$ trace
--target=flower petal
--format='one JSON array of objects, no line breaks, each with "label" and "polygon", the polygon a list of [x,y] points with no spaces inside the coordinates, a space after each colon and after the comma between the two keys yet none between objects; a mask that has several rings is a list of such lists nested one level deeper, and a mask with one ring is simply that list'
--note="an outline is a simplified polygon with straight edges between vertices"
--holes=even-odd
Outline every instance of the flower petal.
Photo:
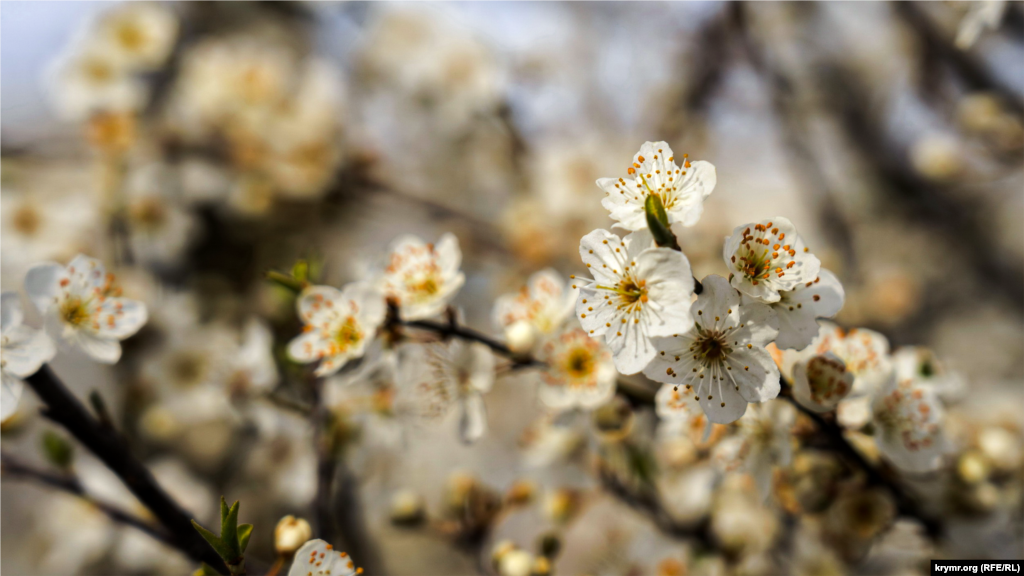
[{"label": "flower petal", "polygon": [[46,313],[55,303],[60,294],[60,281],[67,276],[64,267],[56,263],[43,263],[33,267],[26,273],[25,284],[26,293],[33,304],[40,313]]}]

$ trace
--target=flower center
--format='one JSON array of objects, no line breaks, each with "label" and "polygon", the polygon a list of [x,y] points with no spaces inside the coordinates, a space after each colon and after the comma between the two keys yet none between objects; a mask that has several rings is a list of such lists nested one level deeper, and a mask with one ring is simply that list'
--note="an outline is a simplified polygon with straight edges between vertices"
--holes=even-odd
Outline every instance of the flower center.
[{"label": "flower center", "polygon": [[29,237],[39,230],[41,223],[41,218],[37,210],[30,206],[22,206],[16,212],[12,221],[15,230],[21,234]]},{"label": "flower center", "polygon": [[158,198],[145,198],[134,204],[131,209],[131,216],[144,227],[150,229],[157,229],[163,226],[167,219],[167,211],[165,206]]},{"label": "flower center", "polygon": [[354,317],[349,316],[338,330],[334,339],[338,347],[342,352],[347,350],[351,347],[357,345],[362,339],[363,335]]},{"label": "flower center", "polygon": [[714,363],[723,360],[732,351],[725,338],[725,334],[717,331],[708,331],[698,328],[699,335],[691,349],[702,363],[707,364]]},{"label": "flower center", "polygon": [[839,361],[834,361],[822,356],[817,356],[809,361],[807,367],[807,377],[812,399],[819,403],[829,400],[835,396],[844,396],[847,391],[847,384],[844,380],[845,366]]},{"label": "flower center", "polygon": [[60,313],[63,320],[70,325],[78,327],[88,323],[90,321],[91,315],[87,305],[81,298],[75,297],[70,297],[61,304]]},{"label": "flower center", "polygon": [[[795,266],[795,261],[790,259],[796,255],[796,251],[788,244],[783,244],[785,233],[779,233],[779,227],[772,228],[772,222],[766,225],[760,224],[754,225],[754,234],[749,227],[744,231],[740,246],[736,254],[730,258],[736,269],[755,286],[760,282],[769,280],[772,273],[776,274],[779,279],[785,275],[785,270]],[[773,236],[771,240],[766,236]]]},{"label": "flower center", "polygon": [[141,48],[144,44],[146,37],[141,28],[133,23],[126,23],[119,26],[117,33],[117,37],[121,45],[130,51],[136,51]]},{"label": "flower center", "polygon": [[595,362],[593,354],[585,347],[581,346],[573,349],[569,352],[563,365],[564,370],[571,378],[578,379],[588,378],[593,371]]},{"label": "flower center", "polygon": [[176,355],[171,361],[170,373],[175,383],[182,388],[189,388],[199,383],[202,379],[206,366],[206,362],[202,356],[193,352],[184,352]]}]

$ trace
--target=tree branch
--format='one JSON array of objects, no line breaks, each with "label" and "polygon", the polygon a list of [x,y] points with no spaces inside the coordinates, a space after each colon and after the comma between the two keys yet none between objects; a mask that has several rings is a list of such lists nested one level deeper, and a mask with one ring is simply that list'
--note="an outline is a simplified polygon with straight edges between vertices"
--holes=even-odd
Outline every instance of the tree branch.
[{"label": "tree branch", "polygon": [[17,479],[36,482],[57,490],[79,497],[95,506],[115,522],[131,526],[172,547],[178,548],[177,542],[162,529],[115,506],[95,499],[86,492],[77,477],[69,474],[64,474],[47,471],[32,466],[8,454],[0,454],[3,475]]},{"label": "tree branch", "polygon": [[133,456],[123,438],[115,431],[100,424],[70,392],[45,364],[40,370],[25,380],[46,406],[43,415],[63,427],[103,462],[109,469],[115,473],[143,505],[147,507],[167,532],[170,544],[179,549],[196,562],[205,562],[227,574],[227,569],[223,561],[195,530],[191,523],[192,515],[181,508],[158,484],[147,468]]}]

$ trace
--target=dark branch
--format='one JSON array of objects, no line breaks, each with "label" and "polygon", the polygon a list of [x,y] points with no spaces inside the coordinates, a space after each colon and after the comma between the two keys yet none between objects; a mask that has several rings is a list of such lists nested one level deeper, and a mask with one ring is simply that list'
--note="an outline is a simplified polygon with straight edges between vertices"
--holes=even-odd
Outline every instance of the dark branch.
[{"label": "dark branch", "polygon": [[36,482],[57,490],[82,498],[95,506],[115,522],[131,526],[173,547],[177,547],[175,541],[163,530],[115,506],[95,499],[87,494],[77,477],[69,474],[63,474],[39,469],[6,454],[0,454],[3,475],[16,479]]},{"label": "dark branch", "polygon": [[97,421],[53,373],[47,365],[25,380],[46,406],[44,415],[65,429],[94,454],[112,471],[119,477],[140,502],[148,508],[167,532],[170,544],[179,549],[197,562],[204,562],[226,573],[227,569],[223,561],[193,528],[191,521],[193,516],[181,508],[158,484],[147,468],[133,456],[123,438],[115,431]]}]

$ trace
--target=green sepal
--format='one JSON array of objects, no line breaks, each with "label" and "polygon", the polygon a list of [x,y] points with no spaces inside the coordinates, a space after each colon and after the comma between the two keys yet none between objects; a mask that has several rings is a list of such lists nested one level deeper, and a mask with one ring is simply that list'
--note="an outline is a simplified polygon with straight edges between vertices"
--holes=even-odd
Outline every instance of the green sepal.
[{"label": "green sepal", "polygon": [[225,520],[222,522],[220,539],[223,543],[230,551],[230,556],[223,557],[229,564],[242,555],[239,544],[238,529],[238,522],[239,502],[235,501],[229,509]]},{"label": "green sepal", "polygon": [[74,454],[74,446],[59,434],[51,430],[47,430],[43,433],[42,440],[42,445],[43,451],[48,461],[55,466],[62,469],[66,469],[71,465]]},{"label": "green sepal", "polygon": [[193,526],[200,534],[211,546],[215,550],[219,556],[227,561],[235,559],[237,556],[232,554],[233,551],[224,543],[220,537],[203,527],[193,519],[192,522]]},{"label": "green sepal", "polygon": [[238,526],[238,541],[242,553],[244,553],[247,547],[254,525],[246,523]]},{"label": "green sepal", "polygon": [[681,250],[675,235],[671,230],[668,221],[668,217],[660,197],[653,193],[647,195],[645,202],[645,214],[649,229],[656,243],[660,247],[664,247],[676,250]]}]

